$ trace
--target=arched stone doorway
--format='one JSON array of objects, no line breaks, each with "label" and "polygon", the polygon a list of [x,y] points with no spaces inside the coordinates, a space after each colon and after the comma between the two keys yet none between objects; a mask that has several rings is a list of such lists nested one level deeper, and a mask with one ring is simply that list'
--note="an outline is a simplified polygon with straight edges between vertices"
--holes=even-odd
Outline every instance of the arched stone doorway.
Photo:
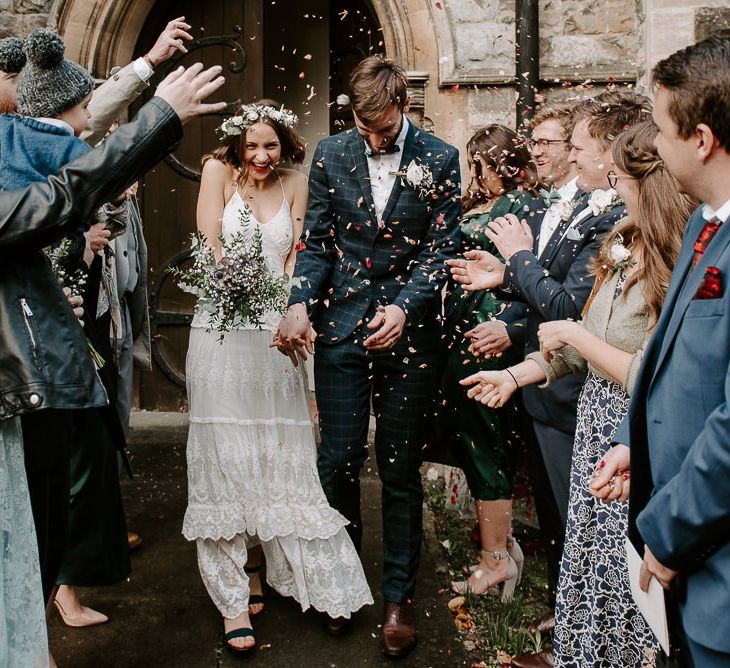
[{"label": "arched stone doorway", "polygon": [[[97,77],[104,78],[112,67],[129,61],[132,57],[137,40],[150,13],[161,4],[155,0],[55,0],[49,13],[60,34],[64,36],[67,48],[66,55],[85,66]],[[382,30],[382,41],[385,52],[409,70],[416,69],[416,60],[411,27],[406,3],[401,0],[368,0],[361,2],[342,2],[343,8],[355,13],[361,5],[371,12]],[[167,3],[172,5],[172,12],[178,14],[175,10],[175,3]],[[340,11],[334,14],[340,19]]]},{"label": "arched stone doorway", "polygon": [[[148,0],[57,0],[53,12],[58,31],[65,37],[67,56],[88,67],[97,78],[104,78],[112,67],[125,64],[146,51],[169,19],[183,14],[194,27],[195,49],[180,62],[229,63],[223,96],[231,105],[260,96],[272,97],[295,109],[301,118],[301,130],[312,150],[319,138],[339,129],[333,122],[328,102],[341,92],[352,65],[368,53],[384,51],[410,69],[415,61],[407,13],[399,0],[289,0],[280,3],[267,0]],[[189,246],[189,234],[195,230],[195,207],[200,156],[215,146],[214,129],[220,118],[205,118],[187,127],[184,139],[172,160],[157,166],[144,177],[141,200],[150,256],[150,283],[153,311],[155,370],[142,373],[137,385],[139,406],[143,408],[175,410],[185,406],[183,377],[191,302],[174,285],[164,270]]]}]

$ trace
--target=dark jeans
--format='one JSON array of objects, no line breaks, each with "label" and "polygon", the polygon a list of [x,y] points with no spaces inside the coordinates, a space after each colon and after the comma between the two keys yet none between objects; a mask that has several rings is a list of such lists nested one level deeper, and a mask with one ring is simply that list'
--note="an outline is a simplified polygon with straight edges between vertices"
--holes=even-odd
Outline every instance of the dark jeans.
[{"label": "dark jeans", "polygon": [[315,360],[315,384],[321,436],[318,465],[321,482],[329,503],[349,520],[348,532],[359,552],[363,530],[360,507],[360,471],[368,456],[367,441],[371,399],[376,419],[375,451],[382,488],[384,563],[383,590],[386,601],[401,603],[412,597],[415,587],[422,537],[422,504],[423,494],[419,469],[422,459],[422,449],[433,415],[433,405],[438,377],[436,353],[427,354],[409,351],[406,342],[398,343],[395,351],[370,353],[362,345],[363,336],[353,335],[334,345],[318,344]]},{"label": "dark jeans", "polygon": [[26,471],[33,514],[37,536],[44,601],[48,603],[64,558],[68,542],[70,485],[69,456],[74,430],[72,410],[46,409],[21,416]]}]

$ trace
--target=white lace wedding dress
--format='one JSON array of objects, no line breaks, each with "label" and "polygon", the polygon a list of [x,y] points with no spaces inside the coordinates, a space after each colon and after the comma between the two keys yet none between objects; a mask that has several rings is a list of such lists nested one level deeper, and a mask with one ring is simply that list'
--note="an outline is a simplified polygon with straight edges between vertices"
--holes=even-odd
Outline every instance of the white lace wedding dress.
[{"label": "white lace wedding dress", "polygon": [[[271,312],[260,330],[244,322],[221,338],[217,331],[207,331],[208,317],[200,308],[193,319],[186,367],[190,422],[187,450],[189,498],[183,529],[184,537],[197,542],[199,567],[208,591],[224,617],[232,618],[244,612],[248,603],[248,579],[242,568],[246,560],[246,546],[260,541],[265,554],[267,582],[283,595],[295,597],[305,611],[310,606],[332,616],[346,616],[373,601],[359,558],[345,529],[346,519],[328,505],[319,480],[316,465],[316,450],[303,364],[296,369],[290,360],[269,345],[281,316]],[[224,208],[221,233],[228,239],[243,229],[252,234],[255,225],[261,229],[264,255],[270,270],[282,276],[285,260],[293,244],[293,226],[286,196],[276,216],[262,225],[252,215],[248,226],[242,226],[240,214],[245,202],[237,190]]]}]

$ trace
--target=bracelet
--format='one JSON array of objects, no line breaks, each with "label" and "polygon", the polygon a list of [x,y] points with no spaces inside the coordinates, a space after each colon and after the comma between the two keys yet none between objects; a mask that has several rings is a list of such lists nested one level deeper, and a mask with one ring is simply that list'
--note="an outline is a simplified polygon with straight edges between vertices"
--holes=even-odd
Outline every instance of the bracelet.
[{"label": "bracelet", "polygon": [[515,383],[517,389],[521,388],[517,380],[514,375],[510,370],[511,369],[507,368],[505,370],[511,377]]},{"label": "bracelet", "polygon": [[142,56],[143,59],[147,64],[154,73],[155,67],[150,57],[146,54]]}]

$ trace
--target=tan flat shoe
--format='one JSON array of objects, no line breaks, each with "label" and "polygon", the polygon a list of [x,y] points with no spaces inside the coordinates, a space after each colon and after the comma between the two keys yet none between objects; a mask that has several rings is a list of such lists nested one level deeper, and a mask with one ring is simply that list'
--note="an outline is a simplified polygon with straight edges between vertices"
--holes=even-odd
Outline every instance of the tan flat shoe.
[{"label": "tan flat shoe", "polygon": [[67,614],[60,602],[54,599],[54,603],[58,610],[63,621],[67,626],[75,628],[81,628],[98,625],[108,622],[109,618],[104,614],[82,605],[82,611],[75,615],[71,615]]}]

